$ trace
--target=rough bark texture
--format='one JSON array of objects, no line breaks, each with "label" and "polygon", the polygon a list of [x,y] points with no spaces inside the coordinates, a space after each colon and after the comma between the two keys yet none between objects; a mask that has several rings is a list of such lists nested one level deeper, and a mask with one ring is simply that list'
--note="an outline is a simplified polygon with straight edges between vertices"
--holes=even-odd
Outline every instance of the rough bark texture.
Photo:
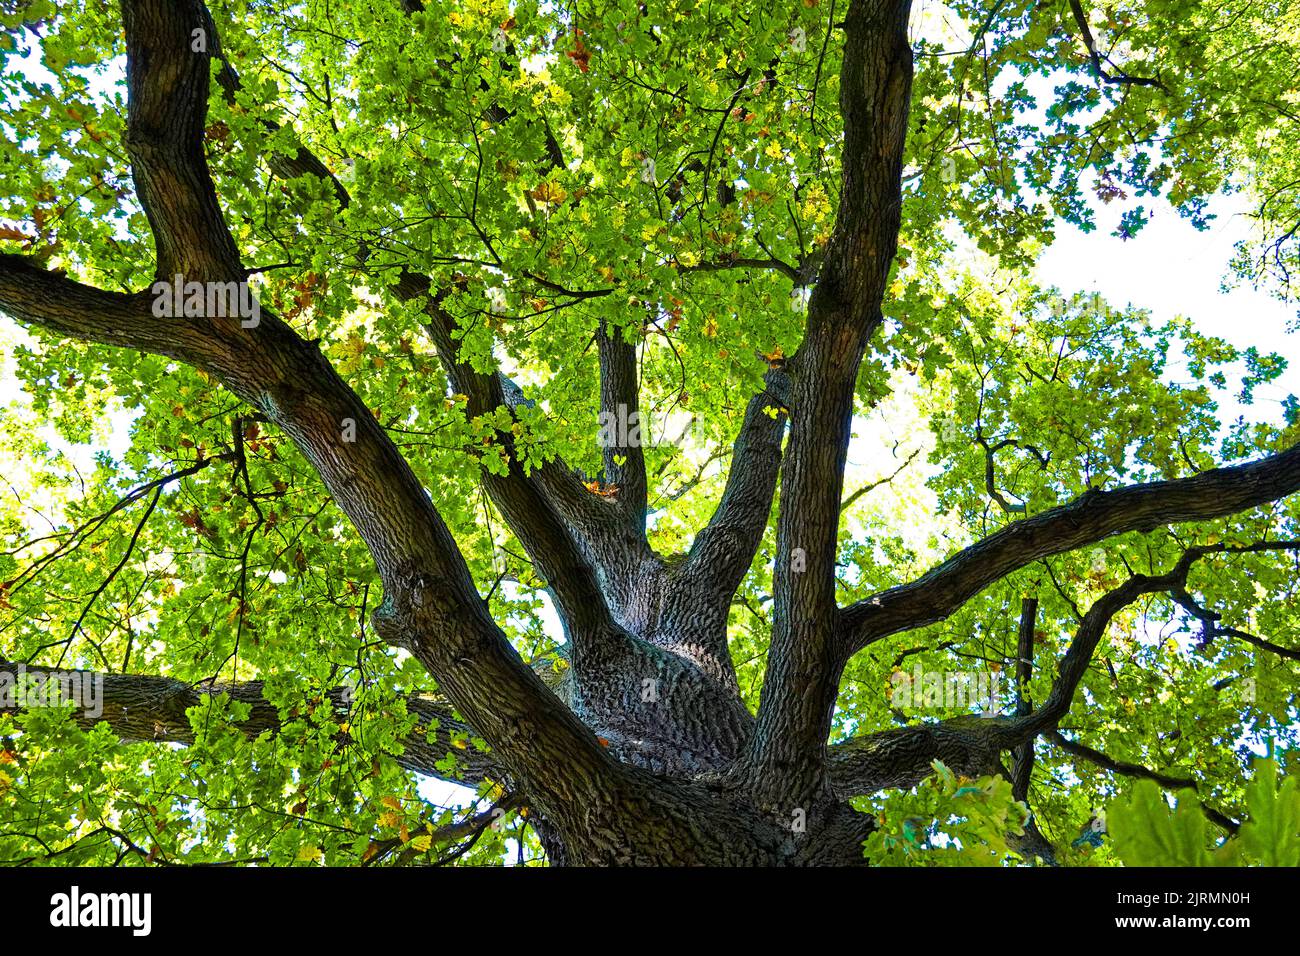
[{"label": "rough bark texture", "polygon": [[[774,363],[737,432],[726,488],[710,522],[685,556],[657,556],[645,541],[646,475],[640,448],[607,448],[604,481],[620,487],[609,499],[592,495],[561,460],[526,474],[505,431],[498,436],[512,460],[507,475],[483,474],[483,484],[548,584],[565,629],[569,670],[552,687],[521,659],[491,616],[438,509],[382,426],[319,351],[267,309],[255,329],[228,318],[161,324],[151,316],[148,293],[122,295],[93,289],[15,256],[0,256],[0,307],[20,321],[59,335],[167,356],[208,372],[296,444],[368,546],[386,594],[373,622],[378,636],[412,653],[436,680],[441,699],[411,698],[413,712],[442,722],[432,742],[417,731],[397,760],[412,770],[433,774],[453,731],[470,729],[490,744],[490,756],[467,755],[457,781],[503,780],[533,809],[551,862],[582,864],[857,864],[872,820],[849,809],[848,797],[917,783],[937,758],[966,774],[1001,772],[1003,755],[1053,734],[1111,617],[1140,594],[1179,587],[1196,552],[1163,577],[1134,577],[1086,614],[1049,699],[1036,710],[1028,702],[1013,716],[890,729],[827,747],[842,669],[855,651],[890,634],[943,619],[986,586],[1033,561],[1131,530],[1230,514],[1300,490],[1300,446],[1258,462],[1189,478],[1085,495],[1073,503],[1015,523],[955,556],[920,579],[845,608],[836,607],[834,570],[854,391],[864,351],[878,325],[900,226],[900,182],[912,77],[907,0],[853,0],[844,21],[841,102],[845,131],[841,207],[811,300],[804,342],[787,364]],[[216,29],[200,0],[123,0],[130,116],[125,146],[156,243],[158,276],[217,281],[241,280],[244,268],[220,210],[201,145],[210,76],[208,56],[189,52],[193,25]],[[255,683],[194,688],[164,677],[105,675],[105,719],[124,740],[187,742],[186,709],[217,690],[254,705],[240,729],[251,735],[277,732],[280,719]],[[727,613],[770,519],[780,476],[772,638],[758,715],[743,706],[727,641]],[[454,322],[431,278],[408,271],[397,286],[399,298],[418,304],[448,376],[476,416],[529,401],[511,381],[473,370],[457,353]],[[631,414],[639,410],[635,349],[617,329],[597,329],[603,412]],[[328,177],[341,206],[354,200],[306,149],[275,166],[276,175]],[[228,96],[239,84],[227,64],[217,76]]]}]

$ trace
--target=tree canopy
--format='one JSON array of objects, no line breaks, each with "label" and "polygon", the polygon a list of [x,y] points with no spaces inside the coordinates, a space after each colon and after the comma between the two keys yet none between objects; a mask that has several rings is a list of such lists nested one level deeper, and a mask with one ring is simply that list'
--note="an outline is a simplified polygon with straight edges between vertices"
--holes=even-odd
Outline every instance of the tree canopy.
[{"label": "tree canopy", "polygon": [[[345,0],[135,0],[88,5],[21,0],[0,6],[0,300],[11,390],[0,439],[0,799],[0,861],[55,864],[249,862],[345,865],[552,863],[1300,863],[1296,688],[1300,643],[1300,402],[1252,403],[1287,367],[1281,355],[1075,288],[1044,287],[1033,267],[1064,229],[1095,230],[1101,208],[1122,212],[1111,242],[1137,242],[1157,214],[1209,228],[1215,196],[1240,195],[1256,217],[1226,276],[1286,298],[1300,251],[1300,6],[1283,1],[801,0],[797,3]],[[4,691],[55,671],[82,673],[99,706],[27,707]],[[257,309],[216,313],[190,282],[252,294]]]}]

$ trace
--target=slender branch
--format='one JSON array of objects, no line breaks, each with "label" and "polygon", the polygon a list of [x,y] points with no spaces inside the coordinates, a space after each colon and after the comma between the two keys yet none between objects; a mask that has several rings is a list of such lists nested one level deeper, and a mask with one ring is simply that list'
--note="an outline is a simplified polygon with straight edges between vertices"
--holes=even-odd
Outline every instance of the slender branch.
[{"label": "slender branch", "polygon": [[[1144,594],[1175,590],[1183,587],[1192,564],[1208,555],[1300,550],[1300,541],[1264,541],[1242,546],[1215,545],[1188,549],[1170,571],[1156,576],[1137,575],[1101,597],[1083,617],[1044,705],[1032,711],[1022,693],[1015,718],[963,716],[938,723],[897,728],[857,737],[828,748],[828,765],[834,791],[842,797],[868,794],[881,789],[912,786],[928,775],[930,762],[938,758],[954,769],[972,776],[1000,772],[1000,755],[1003,751],[1031,747],[1039,733],[1059,742],[1055,727],[1066,714],[1097,647],[1115,614]],[[1032,617],[1029,598],[1022,607],[1017,673],[1018,688],[1028,677],[1026,645],[1032,648]],[[1020,785],[1019,766],[1012,774],[1013,785]],[[1177,786],[1194,785],[1189,781],[1175,781]]]},{"label": "slender branch", "polygon": [[1206,555],[1218,553],[1249,553],[1273,550],[1300,550],[1300,542],[1280,542],[1266,541],[1244,546],[1219,545],[1195,547],[1186,550],[1172,569],[1161,575],[1135,575],[1097,600],[1084,616],[1060,665],[1051,692],[1042,706],[1027,715],[1018,717],[1014,725],[1016,733],[1035,736],[1055,727],[1068,712],[1078,687],[1091,662],[1096,648],[1108,629],[1111,621],[1118,612],[1144,594],[1184,590],[1191,566]]},{"label": "slender branch", "polygon": [[[1198,783],[1195,779],[1176,777],[1135,764],[1110,758],[1106,754],[1077,742],[1071,741],[1057,730],[1052,730],[1045,735],[1057,746],[1072,756],[1089,762],[1109,771],[1134,778],[1152,780],[1165,789],[1174,790],[1189,789],[1198,790]],[[1230,834],[1236,833],[1240,824],[1220,811],[1203,802],[1202,807],[1208,819],[1220,826]]]},{"label": "slender branch", "polygon": [[1079,0],[1069,0],[1071,10],[1088,52],[1094,74],[1102,81],[1113,84],[1147,86],[1156,87],[1168,93],[1168,90],[1160,79],[1131,76],[1121,70],[1118,74],[1108,74],[1101,66],[1101,57],[1084,11]]},{"label": "slender branch", "polygon": [[1173,600],[1202,623],[1201,646],[1207,646],[1218,636],[1234,637],[1261,649],[1291,660],[1300,660],[1300,650],[1287,648],[1234,627],[1224,627],[1219,623],[1223,615],[1202,607],[1184,587],[1177,587],[1170,590]]},{"label": "slender branch", "polygon": [[[1028,685],[1032,675],[1034,650],[1034,639],[1038,602],[1036,598],[1026,597],[1022,602],[1020,622],[1018,631],[1016,669],[1016,717],[1025,717],[1032,712],[1032,702],[1028,696]],[[1015,751],[1012,781],[1014,799],[1024,802],[1027,798],[1034,763],[1034,740],[1028,740]]]},{"label": "slender branch", "polygon": [[715,272],[733,269],[754,269],[778,271],[789,278],[797,285],[803,284],[804,276],[800,269],[789,263],[774,257],[762,258],[731,256],[720,260],[679,266],[679,271],[684,273],[693,272]]},{"label": "slender branch", "polygon": [[841,504],[840,509],[841,516],[848,511],[857,501],[877,488],[889,483],[911,464],[920,453],[920,449],[915,449],[905,462],[889,475],[874,481],[870,482],[849,495]]},{"label": "slender branch", "polygon": [[1050,458],[1031,445],[1023,445],[1013,439],[1005,439],[991,446],[981,433],[977,431],[976,441],[985,451],[985,483],[986,491],[1005,513],[1023,513],[1026,509],[1025,503],[1012,503],[996,488],[995,457],[996,453],[1006,447],[1011,446],[1032,452],[1038,459],[1042,467],[1046,468]]}]

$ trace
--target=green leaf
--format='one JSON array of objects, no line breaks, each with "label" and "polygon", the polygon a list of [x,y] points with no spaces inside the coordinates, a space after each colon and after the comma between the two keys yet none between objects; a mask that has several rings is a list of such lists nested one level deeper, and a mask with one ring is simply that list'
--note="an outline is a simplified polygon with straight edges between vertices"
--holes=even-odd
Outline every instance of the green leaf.
[{"label": "green leaf", "polygon": [[1300,784],[1295,777],[1288,777],[1278,785],[1278,765],[1274,759],[1256,760],[1254,777],[1245,790],[1249,819],[1243,823],[1238,836],[1244,851],[1255,861],[1265,866],[1300,867]]}]

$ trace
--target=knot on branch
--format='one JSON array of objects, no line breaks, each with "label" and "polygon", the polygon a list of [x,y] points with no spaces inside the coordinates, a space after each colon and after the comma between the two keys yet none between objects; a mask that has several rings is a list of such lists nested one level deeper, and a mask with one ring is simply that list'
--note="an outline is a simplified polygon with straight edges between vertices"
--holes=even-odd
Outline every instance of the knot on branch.
[{"label": "knot on branch", "polygon": [[418,645],[418,632],[411,626],[410,615],[399,612],[390,594],[371,616],[371,628],[387,644],[414,652]]}]

